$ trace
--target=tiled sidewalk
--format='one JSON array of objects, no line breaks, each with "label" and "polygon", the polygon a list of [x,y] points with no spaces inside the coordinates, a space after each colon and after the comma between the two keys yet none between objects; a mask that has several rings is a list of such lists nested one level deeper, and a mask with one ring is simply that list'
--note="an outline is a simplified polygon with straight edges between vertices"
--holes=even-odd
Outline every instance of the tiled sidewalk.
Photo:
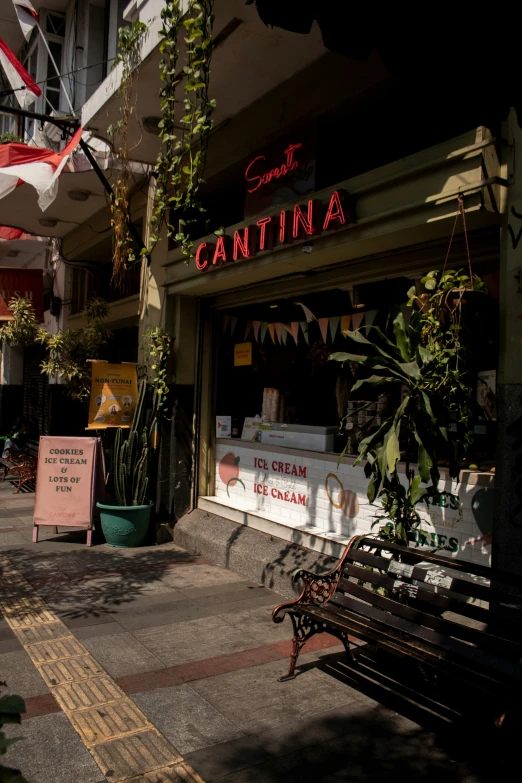
[{"label": "tiled sidewalk", "polygon": [[[412,703],[405,689],[402,702],[387,696],[392,680],[359,682],[345,662],[343,649],[334,638],[324,635],[313,638],[300,659],[300,675],[292,682],[278,683],[278,677],[287,671],[291,632],[290,622],[273,625],[270,610],[283,599],[272,591],[172,545],[119,551],[104,545],[86,549],[83,534],[44,533],[40,544],[31,545],[32,495],[13,496],[9,487],[0,483],[0,542],[4,595],[11,595],[6,570],[23,576],[16,583],[33,589],[51,612],[53,621],[70,646],[70,655],[93,659],[116,693],[121,715],[113,715],[137,738],[128,727],[141,720],[136,732],[152,731],[207,783],[293,783],[299,781],[420,781],[445,778],[446,783],[471,783],[487,779],[483,757],[475,766],[473,751],[461,757],[465,742],[480,743],[476,735],[450,743],[428,729],[429,717]],[[93,748],[92,734],[71,714],[55,682],[40,675],[41,664],[25,638],[15,634],[10,623],[0,620],[0,680],[6,680],[10,691],[25,697],[27,712],[21,727],[8,727],[9,734],[26,738],[12,747],[2,761],[21,768],[30,783],[101,783],[102,779],[166,783],[175,777],[153,776],[98,766],[88,748]],[[102,721],[110,723],[110,709],[103,708]],[[384,707],[372,695],[393,706]]]}]

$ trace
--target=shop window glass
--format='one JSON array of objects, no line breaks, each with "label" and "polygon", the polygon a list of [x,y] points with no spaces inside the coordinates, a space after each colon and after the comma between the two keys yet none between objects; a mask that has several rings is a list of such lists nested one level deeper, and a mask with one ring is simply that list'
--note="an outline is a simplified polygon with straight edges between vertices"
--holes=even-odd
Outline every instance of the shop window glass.
[{"label": "shop window glass", "polygon": [[[378,427],[390,401],[401,392],[396,385],[377,387],[365,384],[352,396],[351,389],[360,372],[358,366],[328,361],[333,351],[361,352],[341,334],[341,328],[355,328],[359,324],[372,323],[385,332],[392,330],[390,314],[395,306],[406,305],[406,293],[414,281],[406,278],[395,278],[353,287],[352,291],[336,289],[321,293],[297,295],[289,299],[264,302],[227,310],[216,332],[218,343],[218,368],[216,398],[216,414],[235,437],[241,438],[245,419],[264,415],[269,426],[283,433],[286,441],[279,444],[285,447],[339,453],[346,447],[349,454],[357,454],[359,436],[364,426]],[[474,272],[486,281],[489,293],[474,304],[470,334],[474,359],[467,382],[473,389],[474,442],[463,468],[475,464],[488,471],[494,464],[496,433],[496,402],[495,393],[498,350],[498,269],[495,263],[474,265]],[[250,343],[245,362],[239,363],[237,344]],[[348,428],[339,429],[339,421],[351,412]],[[286,432],[297,433],[289,438]]]}]

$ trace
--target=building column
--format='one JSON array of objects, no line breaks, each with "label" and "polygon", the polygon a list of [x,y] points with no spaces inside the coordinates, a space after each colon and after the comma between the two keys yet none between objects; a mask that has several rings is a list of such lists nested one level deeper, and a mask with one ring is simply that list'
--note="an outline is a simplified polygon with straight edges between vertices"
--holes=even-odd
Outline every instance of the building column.
[{"label": "building column", "polygon": [[492,565],[511,572],[522,573],[522,130],[517,123],[516,111],[512,108],[503,128],[503,137],[508,142],[504,149],[504,176],[508,177],[507,200],[503,207],[500,250],[500,343],[497,394],[498,400],[498,431],[495,488],[496,492],[496,508],[493,529]]}]

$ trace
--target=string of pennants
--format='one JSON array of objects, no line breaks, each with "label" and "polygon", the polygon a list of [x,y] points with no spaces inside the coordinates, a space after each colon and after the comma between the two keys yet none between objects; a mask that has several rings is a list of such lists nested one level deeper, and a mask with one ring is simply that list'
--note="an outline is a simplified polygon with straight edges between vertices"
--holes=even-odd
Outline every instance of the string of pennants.
[{"label": "string of pennants", "polygon": [[223,335],[230,331],[230,335],[245,342],[253,337],[256,342],[264,343],[268,334],[274,344],[286,345],[289,336],[298,344],[300,334],[307,344],[309,344],[309,324],[313,321],[317,322],[324,344],[330,338],[332,342],[335,340],[338,330],[342,333],[348,330],[356,331],[364,325],[371,326],[379,310],[373,310],[345,315],[316,318],[309,309],[302,305],[305,315],[305,320],[285,323],[254,320],[247,320],[243,335],[242,326],[238,326],[239,321],[238,317],[224,314],[223,319]]}]

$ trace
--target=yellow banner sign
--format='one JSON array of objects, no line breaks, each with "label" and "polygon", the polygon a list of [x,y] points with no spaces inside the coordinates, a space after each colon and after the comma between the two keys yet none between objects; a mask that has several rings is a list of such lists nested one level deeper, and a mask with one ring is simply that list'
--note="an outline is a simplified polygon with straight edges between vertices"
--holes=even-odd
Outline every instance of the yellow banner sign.
[{"label": "yellow banner sign", "polygon": [[110,427],[122,427],[127,428],[131,426],[138,396],[137,367],[135,363],[110,364],[103,361],[92,361],[92,377],[88,429],[102,429]]},{"label": "yellow banner sign", "polygon": [[252,342],[245,342],[247,343],[235,344],[234,347],[234,366],[243,366],[252,365]]}]

